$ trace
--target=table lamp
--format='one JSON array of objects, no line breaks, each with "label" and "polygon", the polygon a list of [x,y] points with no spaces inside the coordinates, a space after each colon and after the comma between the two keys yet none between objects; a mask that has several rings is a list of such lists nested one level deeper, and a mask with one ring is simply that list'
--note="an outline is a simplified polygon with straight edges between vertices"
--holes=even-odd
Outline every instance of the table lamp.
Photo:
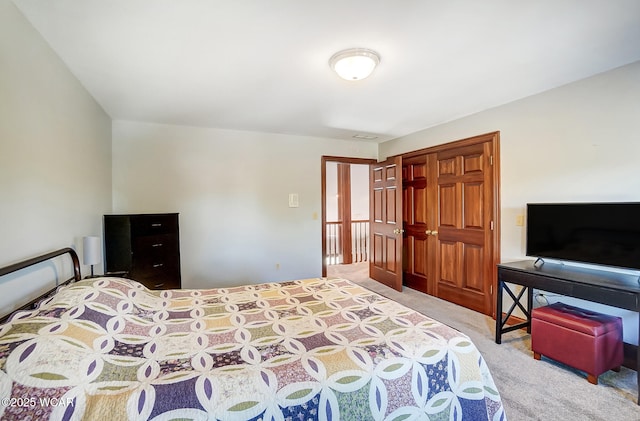
[{"label": "table lamp", "polygon": [[100,237],[96,236],[84,236],[83,239],[83,261],[84,265],[91,265],[91,273],[90,277],[94,277],[94,270],[93,266],[101,262],[101,256]]}]

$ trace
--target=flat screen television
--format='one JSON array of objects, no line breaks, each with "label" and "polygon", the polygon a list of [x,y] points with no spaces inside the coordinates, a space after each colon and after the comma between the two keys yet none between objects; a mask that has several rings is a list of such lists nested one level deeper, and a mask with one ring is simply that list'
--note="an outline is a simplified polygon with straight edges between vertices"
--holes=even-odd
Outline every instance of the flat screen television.
[{"label": "flat screen television", "polygon": [[526,248],[527,256],[593,264],[622,268],[640,269],[640,203],[529,203],[527,207]]}]

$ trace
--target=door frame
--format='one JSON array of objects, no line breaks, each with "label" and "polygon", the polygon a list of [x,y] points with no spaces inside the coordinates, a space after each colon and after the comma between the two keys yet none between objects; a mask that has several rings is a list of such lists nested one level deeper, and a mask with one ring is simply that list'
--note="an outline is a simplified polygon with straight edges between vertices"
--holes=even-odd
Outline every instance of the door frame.
[{"label": "door frame", "polygon": [[327,202],[326,193],[326,166],[327,162],[370,165],[377,162],[377,159],[369,158],[359,158],[335,156],[321,156],[321,225],[322,247],[322,277],[327,277],[327,268],[326,261],[327,257],[326,250],[326,200]]},{"label": "door frame", "polygon": [[497,291],[497,266],[501,261],[500,236],[501,238],[500,193],[500,131],[495,131],[466,138],[450,142],[395,155],[406,159],[422,155],[440,152],[445,150],[488,142],[492,141],[491,162],[491,172],[493,180],[493,198],[492,202],[493,226],[491,244],[493,250],[492,257],[492,261],[487,263],[491,265],[491,270],[492,282],[490,291],[492,306],[492,317],[496,318],[496,301],[494,298]]}]

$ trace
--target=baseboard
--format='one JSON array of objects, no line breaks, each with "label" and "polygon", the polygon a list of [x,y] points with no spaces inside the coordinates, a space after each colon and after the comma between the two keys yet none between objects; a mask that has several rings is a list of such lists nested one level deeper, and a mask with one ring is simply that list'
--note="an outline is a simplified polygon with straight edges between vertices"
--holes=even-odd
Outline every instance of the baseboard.
[{"label": "baseboard", "polygon": [[[624,343],[623,349],[624,355],[623,366],[636,371],[638,370],[637,363],[637,356],[638,348],[635,344]],[[508,325],[513,325],[526,322],[526,319],[522,319],[514,316],[510,316],[505,323]],[[502,317],[504,317],[506,313],[502,313]],[[526,330],[526,327],[521,328]]]}]

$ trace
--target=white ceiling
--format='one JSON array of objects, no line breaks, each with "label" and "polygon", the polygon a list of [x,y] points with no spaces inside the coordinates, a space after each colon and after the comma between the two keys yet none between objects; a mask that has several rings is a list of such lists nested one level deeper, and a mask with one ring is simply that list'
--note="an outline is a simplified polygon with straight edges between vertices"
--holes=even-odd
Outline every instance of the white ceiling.
[{"label": "white ceiling", "polygon": [[[381,142],[581,79],[640,59],[640,1],[636,0],[394,0],[13,0],[18,7],[112,118],[173,124],[351,139],[354,134],[375,134]],[[377,51],[383,60],[370,78],[352,83],[338,78],[327,65],[334,52],[351,47],[364,47]]]}]

